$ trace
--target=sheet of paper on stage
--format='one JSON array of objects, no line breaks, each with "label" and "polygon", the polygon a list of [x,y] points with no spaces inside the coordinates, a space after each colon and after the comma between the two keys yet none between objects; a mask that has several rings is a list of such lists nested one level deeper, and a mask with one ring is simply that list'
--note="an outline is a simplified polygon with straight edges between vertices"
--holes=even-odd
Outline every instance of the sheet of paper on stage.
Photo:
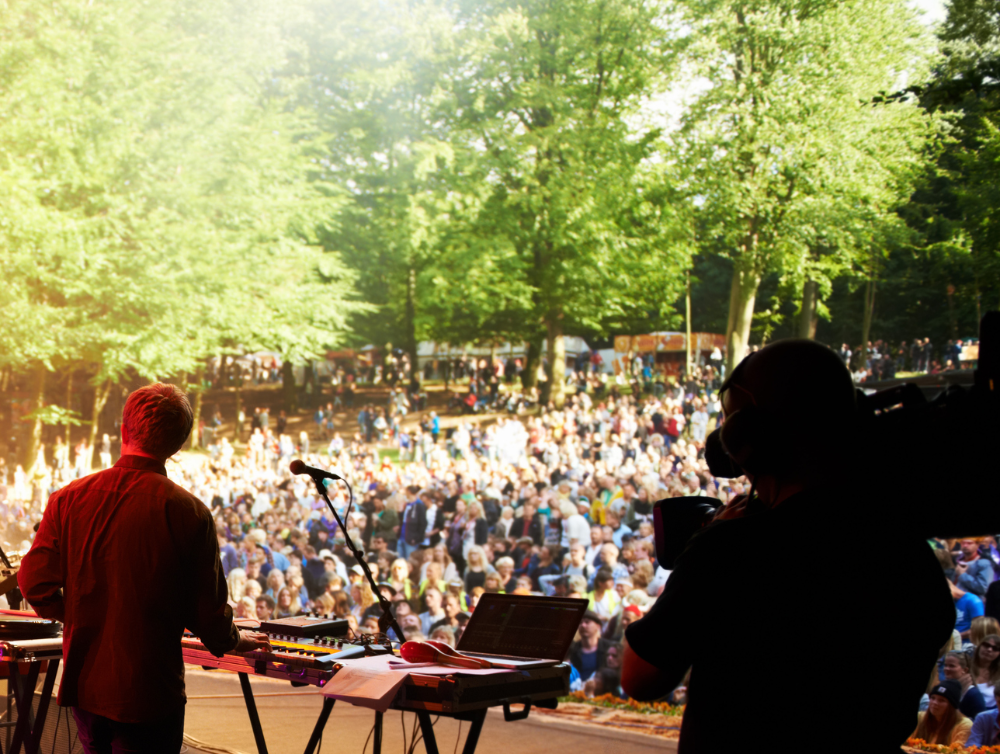
[{"label": "sheet of paper on stage", "polygon": [[409,674],[409,670],[396,669],[388,665],[389,656],[381,657],[359,658],[355,660],[345,660],[340,668],[324,688],[323,692],[326,696],[383,712],[389,709],[399,689]]},{"label": "sheet of paper on stage", "polygon": [[414,674],[427,675],[489,675],[514,672],[509,669],[501,668],[472,669],[432,663],[411,663],[399,658],[392,658],[389,662],[389,667],[393,669],[400,669],[405,668]]}]

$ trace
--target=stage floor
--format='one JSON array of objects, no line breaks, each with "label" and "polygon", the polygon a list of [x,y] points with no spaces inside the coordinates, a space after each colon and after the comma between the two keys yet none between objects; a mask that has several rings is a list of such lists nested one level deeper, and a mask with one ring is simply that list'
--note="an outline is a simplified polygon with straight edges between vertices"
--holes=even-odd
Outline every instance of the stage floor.
[{"label": "stage floor", "polygon": [[[659,754],[676,751],[676,742],[628,732],[599,729],[533,714],[525,721],[505,723],[501,710],[488,713],[476,754],[551,754],[554,747],[589,754]],[[215,671],[205,671],[186,665],[188,700],[185,729],[187,734],[214,747],[234,749],[243,754],[256,754],[255,743],[236,674]],[[304,750],[322,703],[318,690],[292,688],[287,682],[264,678],[251,677],[269,754],[301,754]],[[373,723],[374,712],[337,702],[327,726],[322,747],[327,751],[342,754],[360,754]],[[402,754],[403,735],[400,711],[385,714],[383,751],[389,754]],[[459,731],[459,722],[441,717],[434,728],[441,752],[454,749]],[[405,713],[407,742],[414,722],[414,714]],[[464,742],[469,723],[463,723],[459,748]],[[423,745],[418,743],[415,754],[423,754]]]}]

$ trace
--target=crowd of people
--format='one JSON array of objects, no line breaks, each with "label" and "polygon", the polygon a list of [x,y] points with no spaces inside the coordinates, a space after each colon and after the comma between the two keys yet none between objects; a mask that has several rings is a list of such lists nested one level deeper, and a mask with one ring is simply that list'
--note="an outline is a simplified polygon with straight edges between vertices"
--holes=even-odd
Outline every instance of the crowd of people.
[{"label": "crowd of people", "polygon": [[852,350],[845,342],[837,351],[842,361],[850,368],[857,383],[893,379],[898,372],[937,374],[946,371],[964,368],[967,362],[976,360],[978,352],[978,341],[973,339],[951,339],[942,347],[932,344],[929,337],[915,339],[911,342],[901,341],[897,346],[881,340],[869,342],[866,349],[859,345]]},{"label": "crowd of people", "polygon": [[[170,477],[200,498],[214,513],[231,602],[238,616],[261,620],[307,613],[343,617],[357,634],[378,632],[379,602],[345,543],[348,536],[361,547],[382,593],[391,601],[405,640],[433,639],[455,645],[483,593],[493,592],[584,597],[590,604],[569,654],[573,687],[592,695],[623,694],[620,683],[624,628],[648,610],[670,576],[656,561],[652,521],[652,502],[669,496],[708,496],[726,505],[749,490],[744,481],[713,478],[704,459],[705,437],[719,417],[719,374],[709,365],[678,385],[667,383],[663,392],[642,388],[624,396],[614,382],[599,392],[584,388],[569,396],[564,408],[502,414],[486,423],[464,416],[446,430],[437,414],[412,405],[402,388],[383,401],[358,405],[357,425],[334,427],[332,402],[317,411],[314,424],[291,434],[283,412],[275,420],[265,407],[252,411],[246,451],[240,454],[225,436],[211,443],[209,456],[182,457],[167,464]],[[1000,552],[994,539],[931,541],[952,590],[956,608],[955,632],[929,681],[913,736],[930,742],[985,745],[997,742],[997,683],[1000,677]],[[45,501],[31,500],[7,473],[0,493],[0,532],[10,549],[26,549]],[[306,476],[291,476],[287,464],[296,457],[345,477],[352,487],[331,483],[328,492],[348,531],[343,531]],[[48,493],[80,474],[63,449],[47,480]],[[380,442],[399,447],[398,461],[380,451]],[[675,703],[685,702],[685,682],[668,698]],[[111,464],[111,449],[102,447],[101,466]]]},{"label": "crowd of people", "polygon": [[955,601],[956,622],[952,638],[942,650],[937,668],[933,672],[929,688],[920,706],[919,723],[913,737],[932,743],[947,745],[992,746],[1000,743],[997,700],[1000,695],[1000,570],[1000,553],[995,537],[970,537],[957,540],[934,540],[930,543],[941,565]]},{"label": "crowd of people", "polygon": [[[246,456],[237,456],[224,438],[206,463],[171,463],[169,473],[215,511],[223,561],[238,616],[260,619],[306,612],[344,617],[356,632],[376,632],[382,609],[346,545],[346,535],[363,548],[381,590],[392,603],[405,640],[435,639],[455,645],[481,595],[488,592],[582,596],[591,602],[570,655],[576,687],[591,693],[618,693],[623,628],[649,608],[669,574],[656,563],[652,524],[652,502],[673,495],[710,495],[726,502],[745,491],[742,483],[713,479],[701,454],[712,402],[704,384],[689,382],[696,395],[675,387],[665,396],[608,396],[596,402],[588,392],[574,394],[561,411],[550,407],[535,414],[503,416],[484,426],[466,419],[443,431],[436,412],[426,412],[404,430],[398,425],[405,406],[389,397],[386,407],[361,406],[357,425],[341,433],[318,423],[314,432],[274,435],[269,426],[255,427]],[[287,466],[293,455],[343,476],[353,485],[354,500],[344,485],[330,485],[329,494],[348,531],[343,532],[307,477],[291,477]],[[379,436],[403,441],[398,462],[377,453]],[[368,431],[370,415],[376,414],[375,437]]]}]

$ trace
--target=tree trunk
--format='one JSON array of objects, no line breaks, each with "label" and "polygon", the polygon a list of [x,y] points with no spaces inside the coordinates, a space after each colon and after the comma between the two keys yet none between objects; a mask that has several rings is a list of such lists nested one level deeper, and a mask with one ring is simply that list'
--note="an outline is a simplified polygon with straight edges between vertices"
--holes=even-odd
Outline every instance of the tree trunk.
[{"label": "tree trunk", "polygon": [[951,283],[946,288],[947,299],[949,314],[949,318],[951,337],[953,340],[957,339],[958,335],[957,319],[956,318],[953,297],[956,289]]},{"label": "tree trunk", "polygon": [[416,271],[412,266],[408,272],[405,309],[406,323],[406,342],[405,347],[410,360],[411,373],[415,373],[418,368],[418,362],[416,330],[415,300],[416,278]]},{"label": "tree trunk", "polygon": [[241,398],[241,384],[242,380],[241,376],[238,372],[235,378],[235,403],[234,422],[233,439],[235,443],[240,441],[241,428],[240,413],[242,409]]},{"label": "tree trunk", "polygon": [[731,374],[736,365],[742,360],[746,353],[750,334],[756,294],[760,281],[760,275],[752,270],[741,270],[738,265],[734,267],[729,316],[731,330],[727,335],[727,359],[726,363],[727,375]]},{"label": "tree trunk", "polygon": [[692,369],[692,351],[691,310],[691,293],[690,270],[686,271],[685,317],[685,377],[689,379]]},{"label": "tree trunk", "polygon": [[529,341],[525,362],[524,370],[522,371],[521,380],[523,389],[528,389],[537,386],[537,371],[541,355],[541,346],[540,339],[535,339]]},{"label": "tree trunk", "polygon": [[86,459],[86,464],[85,473],[89,473],[92,469],[93,465],[93,454],[96,449],[96,440],[99,430],[99,419],[108,398],[112,384],[110,380],[107,380],[95,387],[92,411],[92,418],[89,436],[89,442],[90,454]]},{"label": "tree trunk", "polygon": [[11,437],[12,429],[12,424],[11,405],[7,395],[10,384],[11,374],[10,368],[0,370],[0,447],[9,451],[8,443]]},{"label": "tree trunk", "polygon": [[804,282],[797,332],[798,338],[814,339],[815,335],[817,322],[818,284],[814,281],[808,279]]},{"label": "tree trunk", "polygon": [[294,371],[292,363],[286,359],[283,361],[282,368],[283,402],[286,411],[290,416],[298,411],[297,397],[297,391],[295,382]]},{"label": "tree trunk", "polygon": [[[34,421],[23,460],[23,468],[30,471],[34,465],[42,437],[43,424],[39,416]],[[44,403],[44,390],[47,371],[43,363],[38,362],[34,369],[33,380],[32,411],[40,411]]]},{"label": "tree trunk", "polygon": [[203,367],[199,367],[195,374],[195,379],[197,386],[195,390],[193,409],[193,423],[190,436],[190,449],[194,449],[200,446],[200,436],[198,431],[198,427],[200,422],[203,404],[203,387],[204,371]]},{"label": "tree trunk", "polygon": [[[73,405],[73,370],[68,370],[65,405],[66,411],[72,411]],[[65,441],[67,449],[71,447],[71,431],[72,425],[67,422],[65,429]]]},{"label": "tree trunk", "polygon": [[869,278],[865,290],[865,302],[863,314],[862,331],[861,356],[860,368],[866,368],[868,361],[868,346],[873,316],[876,288],[876,281],[873,273]]},{"label": "tree trunk", "polygon": [[739,279],[737,268],[734,264],[731,280],[731,284],[729,308],[727,320],[726,335],[726,342],[728,343],[734,328],[735,314],[738,307]]},{"label": "tree trunk", "polygon": [[560,315],[556,315],[547,325],[548,337],[549,383],[549,399],[557,409],[562,409],[565,402],[565,343],[562,331],[562,320]]}]

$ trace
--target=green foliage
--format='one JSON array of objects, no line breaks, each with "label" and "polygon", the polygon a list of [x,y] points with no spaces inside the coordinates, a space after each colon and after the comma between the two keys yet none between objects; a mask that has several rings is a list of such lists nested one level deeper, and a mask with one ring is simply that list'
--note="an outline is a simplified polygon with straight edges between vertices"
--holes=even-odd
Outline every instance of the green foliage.
[{"label": "green foliage", "polygon": [[43,424],[48,425],[79,426],[90,423],[82,420],[78,412],[66,409],[62,407],[54,405],[48,405],[26,414],[23,420],[31,422],[39,421]]},{"label": "green foliage", "polygon": [[902,75],[921,76],[930,47],[904,2],[803,2],[784,0],[751,3],[707,0],[682,5],[689,30],[684,55],[695,73],[710,82],[686,114],[674,148],[692,195],[699,204],[699,236],[706,251],[723,253],[733,259],[737,283],[731,302],[729,330],[740,336],[729,343],[733,352],[745,347],[756,288],[765,273],[778,271],[792,290],[800,290],[803,279],[817,280],[826,292],[835,277],[851,270],[900,223],[893,211],[907,196],[922,167],[927,140],[935,133],[936,121],[911,101],[890,107],[871,104],[881,91],[894,89]]},{"label": "green foliage", "polygon": [[[539,0],[527,3],[466,3],[459,7],[459,25],[464,30],[460,58],[448,80],[448,116],[455,133],[455,187],[440,214],[448,226],[432,272],[440,321],[463,324],[487,334],[532,339],[563,334],[600,334],[656,325],[672,315],[669,306],[680,287],[689,252],[684,225],[673,206],[674,193],[654,164],[659,129],[636,125],[644,97],[666,82],[668,50],[662,5],[634,0],[554,2]],[[463,292],[459,302],[448,292]]]},{"label": "green foliage", "polygon": [[452,159],[445,132],[435,114],[438,87],[451,52],[452,22],[438,2],[384,2],[331,6],[327,2],[306,2],[301,20],[289,28],[304,46],[302,65],[312,83],[301,91],[301,104],[315,112],[322,134],[317,144],[317,181],[338,188],[344,201],[335,227],[320,229],[319,237],[325,247],[340,254],[356,273],[360,297],[378,307],[356,317],[357,342],[402,344],[411,352],[427,333],[420,305],[424,292],[414,286],[434,242],[421,199],[447,191],[437,172]]},{"label": "green foliage", "polygon": [[307,177],[314,168],[309,147],[315,132],[309,116],[288,104],[299,82],[293,77],[277,78],[273,73],[286,65],[286,50],[271,4],[262,2],[162,3],[61,0],[49,4],[9,3],[0,19],[0,63],[6,76],[0,104],[6,116],[0,124],[0,192],[1,273],[7,285],[0,297],[0,313],[9,324],[0,334],[0,362],[20,368],[32,362],[86,366],[95,385],[133,373],[152,378],[185,373],[212,354],[270,347],[297,361],[339,342],[357,305],[347,301],[353,278],[334,256],[322,255],[314,232],[336,209],[338,200]]}]

